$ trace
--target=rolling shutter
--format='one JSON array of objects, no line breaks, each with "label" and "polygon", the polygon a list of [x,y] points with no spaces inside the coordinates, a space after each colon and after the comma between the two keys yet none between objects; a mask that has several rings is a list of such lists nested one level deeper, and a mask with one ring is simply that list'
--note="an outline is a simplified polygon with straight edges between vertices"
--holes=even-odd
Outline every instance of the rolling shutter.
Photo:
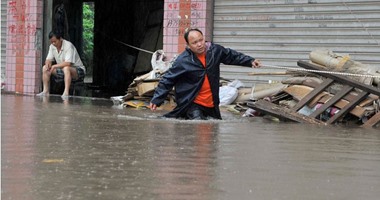
[{"label": "rolling shutter", "polygon": [[[380,1],[367,0],[263,0],[215,0],[214,13],[214,23],[213,42],[220,44],[245,53],[261,60],[264,64],[289,67],[297,67],[297,60],[308,60],[309,53],[317,48],[330,49],[336,53],[349,54],[352,59],[368,64],[380,66]],[[224,66],[221,73],[222,77],[242,80],[247,83],[257,80],[270,80],[282,79],[277,76],[270,77],[250,76],[246,75],[253,70],[234,66]],[[259,68],[254,72],[270,72],[279,70]]]}]

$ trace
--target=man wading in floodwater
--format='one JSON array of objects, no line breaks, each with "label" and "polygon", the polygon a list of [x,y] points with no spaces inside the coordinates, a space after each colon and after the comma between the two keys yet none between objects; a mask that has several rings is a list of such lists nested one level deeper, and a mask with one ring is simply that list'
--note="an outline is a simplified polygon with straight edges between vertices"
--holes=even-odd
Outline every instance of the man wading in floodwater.
[{"label": "man wading in floodwater", "polygon": [[219,92],[220,70],[220,64],[235,65],[257,68],[261,65],[260,61],[244,54],[217,44],[205,41],[202,32],[198,29],[190,29],[185,32],[184,37],[187,44],[186,50],[179,55],[171,68],[165,74],[160,81],[151,100],[150,107],[153,111],[162,104],[173,87],[175,88],[175,98],[177,105],[174,110],[164,115],[165,117],[174,118],[197,119],[206,119],[210,118],[221,119],[219,107]]}]

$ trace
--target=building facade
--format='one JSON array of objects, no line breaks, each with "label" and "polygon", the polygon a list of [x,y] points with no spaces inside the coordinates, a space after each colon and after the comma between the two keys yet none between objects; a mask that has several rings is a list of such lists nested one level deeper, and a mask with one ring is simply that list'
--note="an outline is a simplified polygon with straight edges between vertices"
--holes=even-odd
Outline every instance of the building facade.
[{"label": "building facade", "polygon": [[[2,71],[4,77],[5,91],[13,92],[23,94],[34,94],[38,92],[40,87],[41,77],[40,73],[41,69],[42,43],[41,45],[42,37],[41,33],[43,17],[43,0],[12,0],[6,2],[6,17],[2,19],[2,24],[6,25],[4,28],[2,25],[2,39],[5,38],[5,46],[2,42]],[[5,52],[4,54],[3,48],[5,48]]]},{"label": "building facade", "polygon": [[[237,50],[262,60],[265,64],[291,67],[295,67],[298,60],[308,59],[309,52],[318,48],[323,48],[344,54],[350,54],[351,58],[372,65],[380,65],[380,0],[353,0],[347,1],[333,0],[183,0],[163,0],[162,47],[169,58],[183,51],[186,46],[183,34],[186,28],[197,27],[203,31],[208,41],[212,41]],[[46,36],[49,29],[48,25],[53,15],[51,1],[43,0],[4,0],[1,4],[1,25],[1,60],[2,80],[5,84],[4,91],[30,95],[38,93],[41,89],[41,69],[47,53],[48,40]],[[222,66],[222,76],[229,79],[242,79],[250,86],[253,82],[268,79],[268,77],[253,77],[247,75],[251,69],[232,66]],[[98,3],[103,0],[93,0]],[[264,71],[269,69],[258,69]],[[270,77],[274,79],[279,77]]]},{"label": "building facade", "polygon": [[[52,10],[51,2],[40,0],[9,0],[7,1],[2,1],[2,18],[2,24],[6,24],[2,28],[2,39],[5,38],[2,42],[2,70],[5,85],[4,90],[8,92],[30,95],[38,93],[41,89],[41,69],[47,53],[46,51],[48,40],[46,37],[49,28],[43,26],[47,24],[43,21],[52,17]],[[207,38],[211,38],[212,32],[212,26],[208,26],[212,21],[212,8],[213,2],[209,0],[190,1],[186,0],[164,0],[163,49],[169,57],[173,56],[184,50],[186,45],[182,35],[189,26],[199,28],[204,31]]]}]

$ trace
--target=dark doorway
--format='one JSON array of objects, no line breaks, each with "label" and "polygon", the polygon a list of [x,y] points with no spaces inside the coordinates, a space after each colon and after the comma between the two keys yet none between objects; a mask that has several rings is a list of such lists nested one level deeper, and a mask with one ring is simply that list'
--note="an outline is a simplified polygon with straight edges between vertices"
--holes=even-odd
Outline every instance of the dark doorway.
[{"label": "dark doorway", "polygon": [[[162,49],[162,30],[164,0],[126,1],[113,0],[101,1],[96,1],[95,13],[94,64],[93,85],[100,87],[104,91],[104,94],[110,96],[124,94],[129,84],[137,74],[151,71],[150,59],[151,61],[151,55],[141,51],[132,48],[125,45],[127,44],[145,49],[151,51]],[[157,27],[155,33],[151,33],[152,27]]]},{"label": "dark doorway", "polygon": [[[64,3],[67,19],[68,31],[68,40],[74,44],[80,53],[88,71],[87,78],[86,89],[90,91],[84,94],[87,96],[107,97],[126,94],[127,87],[133,80],[138,75],[149,72],[151,68],[150,60],[152,55],[148,53],[140,51],[125,45],[126,44],[148,50],[153,52],[163,47],[163,24],[164,0],[137,0],[131,1],[109,0],[78,1],[76,0],[54,0],[53,4],[53,8]],[[86,60],[85,53],[88,43],[84,37],[83,10],[83,6],[89,4],[90,2],[94,9],[93,46],[93,51],[92,60]]]}]

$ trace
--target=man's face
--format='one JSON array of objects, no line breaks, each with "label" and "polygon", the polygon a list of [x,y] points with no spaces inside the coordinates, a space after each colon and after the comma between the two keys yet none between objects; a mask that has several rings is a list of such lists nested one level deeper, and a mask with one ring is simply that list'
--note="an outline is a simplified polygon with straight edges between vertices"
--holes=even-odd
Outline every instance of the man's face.
[{"label": "man's face", "polygon": [[194,52],[196,54],[200,54],[204,53],[206,49],[205,45],[205,41],[202,34],[200,32],[196,31],[191,31],[188,36],[188,45],[192,52]]},{"label": "man's face", "polygon": [[57,47],[57,48],[61,46],[62,41],[61,40],[56,38],[54,35],[50,40],[50,42],[53,46]]}]

